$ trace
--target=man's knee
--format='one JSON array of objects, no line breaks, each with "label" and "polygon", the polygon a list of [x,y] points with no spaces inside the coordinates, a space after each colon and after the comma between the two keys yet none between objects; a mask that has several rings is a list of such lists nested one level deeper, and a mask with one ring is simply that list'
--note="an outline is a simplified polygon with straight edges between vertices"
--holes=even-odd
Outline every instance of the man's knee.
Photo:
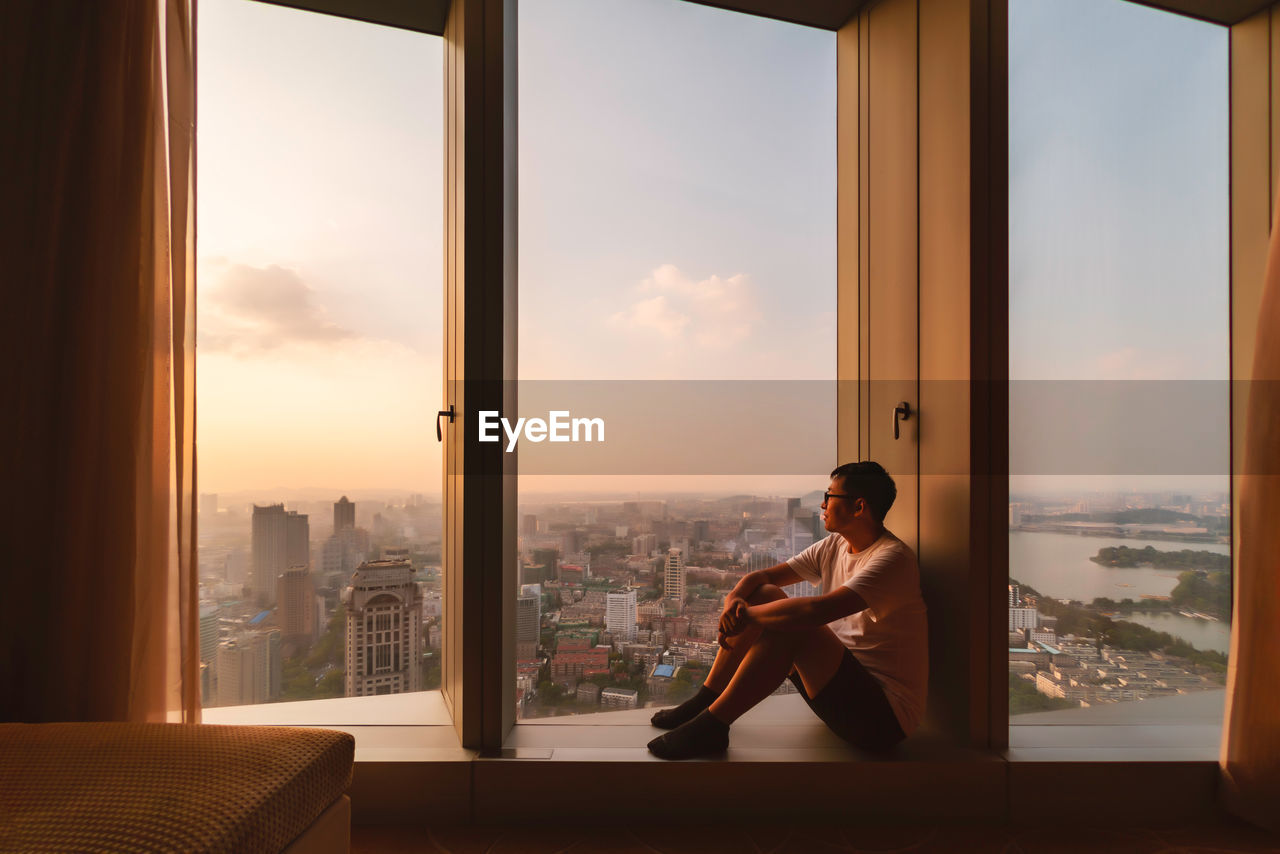
[{"label": "man's knee", "polygon": [[782,599],[788,598],[786,593],[782,589],[775,585],[771,584],[764,584],[759,587],[748,597],[748,601],[752,604],[761,604]]}]

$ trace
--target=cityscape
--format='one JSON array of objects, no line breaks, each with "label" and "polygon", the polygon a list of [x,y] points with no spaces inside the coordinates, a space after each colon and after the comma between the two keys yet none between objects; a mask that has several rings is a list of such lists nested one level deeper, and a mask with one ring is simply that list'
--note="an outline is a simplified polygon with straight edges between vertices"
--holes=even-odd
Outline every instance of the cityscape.
[{"label": "cityscape", "polygon": [[[701,685],[718,650],[717,629],[725,595],[746,572],[784,561],[825,535],[820,516],[820,490],[796,498],[749,495],[550,499],[528,496],[521,506],[515,635],[516,709],[519,720],[680,703]],[[202,691],[206,707],[414,692],[439,688],[442,627],[441,504],[418,493],[390,500],[311,499],[262,504],[209,494],[201,496],[200,619]],[[1010,507],[1009,668],[1010,715],[1138,701],[1223,687],[1230,607],[1230,506],[1225,493],[1117,492],[1052,497],[1015,495]],[[787,590],[792,595],[817,595],[815,586],[803,582]],[[795,691],[786,681],[778,693]]]}]

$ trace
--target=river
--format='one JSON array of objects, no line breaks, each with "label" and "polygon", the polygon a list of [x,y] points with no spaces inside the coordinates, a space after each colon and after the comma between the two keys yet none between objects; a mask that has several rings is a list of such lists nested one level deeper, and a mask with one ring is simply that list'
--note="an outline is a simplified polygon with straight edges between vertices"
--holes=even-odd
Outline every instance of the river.
[{"label": "river", "polygon": [[[1143,594],[1168,596],[1177,584],[1179,570],[1149,568],[1108,568],[1088,560],[1104,547],[1123,546],[1138,549],[1148,546],[1165,551],[1188,549],[1230,554],[1229,546],[1222,544],[1176,542],[1084,536],[1053,532],[1010,531],[1010,576],[1051,598],[1080,600],[1087,603],[1098,597],[1140,600]],[[1227,653],[1229,644],[1229,625],[1225,620],[1209,621],[1183,616],[1175,612],[1156,612],[1145,614],[1134,614],[1123,618],[1184,639],[1197,648]]]}]

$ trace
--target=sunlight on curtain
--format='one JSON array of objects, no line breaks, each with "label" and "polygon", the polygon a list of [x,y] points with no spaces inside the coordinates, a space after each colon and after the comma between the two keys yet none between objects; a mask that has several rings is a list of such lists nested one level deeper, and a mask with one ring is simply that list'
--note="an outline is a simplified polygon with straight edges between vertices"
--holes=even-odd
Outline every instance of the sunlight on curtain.
[{"label": "sunlight on curtain", "polygon": [[0,120],[0,156],[7,165],[4,209],[21,211],[0,233],[0,254],[16,287],[8,288],[0,343],[11,435],[0,479],[14,499],[4,515],[15,533],[8,548],[7,617],[0,634],[6,660],[0,667],[0,721],[198,721],[199,686],[194,535],[193,271],[194,56],[192,0],[51,0],[45,3],[4,5],[0,17],[0,48],[5,114]]},{"label": "sunlight on curtain", "polygon": [[1224,801],[1233,812],[1257,824],[1280,830],[1276,807],[1280,802],[1280,688],[1275,680],[1280,673],[1280,535],[1280,409],[1280,206],[1273,224],[1258,324],[1249,400],[1239,512],[1241,537],[1238,543],[1226,715],[1221,757]]}]

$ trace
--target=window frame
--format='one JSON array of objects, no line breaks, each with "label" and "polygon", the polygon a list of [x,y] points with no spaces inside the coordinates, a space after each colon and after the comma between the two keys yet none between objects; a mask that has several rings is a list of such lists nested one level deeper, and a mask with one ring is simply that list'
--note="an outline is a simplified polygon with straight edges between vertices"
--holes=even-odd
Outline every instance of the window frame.
[{"label": "window frame", "polygon": [[[516,410],[517,363],[516,210],[516,0],[425,0],[417,5],[375,0],[259,0],[440,35],[445,43],[445,282],[446,324],[444,409],[453,404],[445,444],[445,634],[441,688],[463,746],[497,756],[514,720],[514,597],[517,533],[516,456],[479,441],[470,419],[478,409]],[[929,118],[943,59],[965,61],[965,109],[945,116],[949,126],[917,127],[916,229],[938,196],[961,207],[965,236],[957,245],[944,245],[917,229],[914,246],[918,260],[940,250],[963,262],[963,289],[942,302],[944,280],[916,279],[922,330],[939,321],[934,306],[960,306],[969,318],[952,342],[964,354],[965,399],[933,402],[964,427],[959,442],[921,451],[913,477],[942,474],[937,491],[921,488],[917,530],[931,531],[957,489],[965,509],[962,525],[944,525],[918,542],[923,563],[947,566],[945,590],[962,596],[951,625],[961,648],[956,672],[945,675],[931,715],[959,743],[996,752],[1007,747],[1008,719],[1004,613],[1008,567],[1007,519],[1008,472],[1007,0],[971,0],[950,4],[967,23],[950,43],[916,18],[917,116]],[[842,339],[837,356],[839,386],[838,431],[840,456],[863,455],[874,447],[869,388],[878,379],[867,358],[872,207],[866,188],[869,169],[866,134],[872,111],[863,63],[873,46],[875,5],[861,0],[744,0],[736,2],[687,1],[836,31],[838,42],[838,315],[840,327],[860,330]],[[1280,163],[1280,134],[1273,133],[1269,80],[1280,77],[1280,62],[1270,56],[1280,24],[1265,0],[1241,0],[1227,8],[1213,0],[1134,1],[1231,27],[1232,380],[1249,369],[1258,286],[1240,287],[1238,275],[1261,267],[1276,182],[1271,162]],[[967,142],[964,168],[951,185],[920,177],[921,147],[929,154],[932,135],[945,132]],[[943,375],[935,358],[918,361],[917,387]],[[931,14],[946,5],[938,0],[899,0]],[[1234,430],[1243,426],[1244,398],[1232,395]]]}]

